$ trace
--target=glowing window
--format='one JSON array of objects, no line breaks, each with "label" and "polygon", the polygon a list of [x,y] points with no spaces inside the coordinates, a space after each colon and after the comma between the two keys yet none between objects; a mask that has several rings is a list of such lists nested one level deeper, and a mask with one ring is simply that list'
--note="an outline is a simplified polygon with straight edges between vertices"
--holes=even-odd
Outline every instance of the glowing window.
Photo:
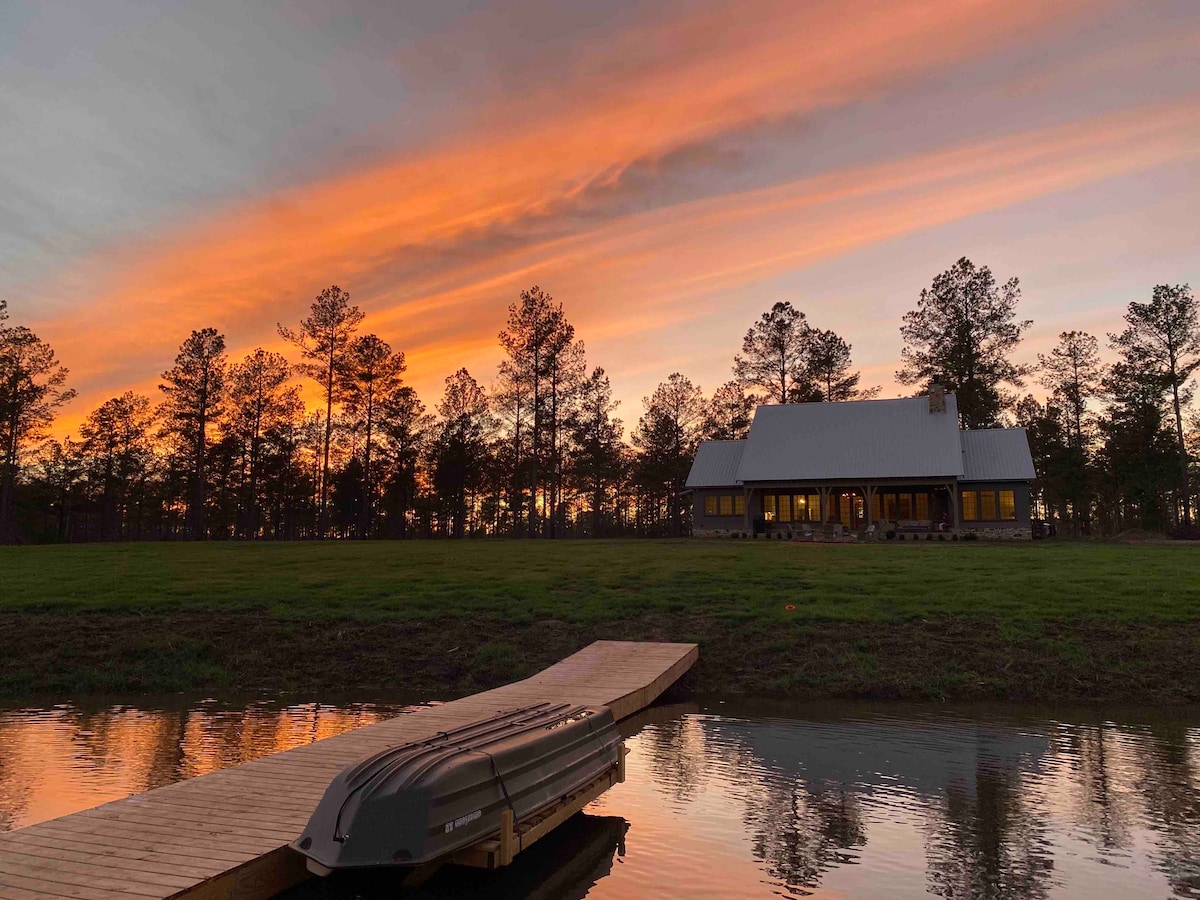
[{"label": "glowing window", "polygon": [[974,521],[978,519],[978,496],[976,492],[972,491],[964,491],[962,494],[962,518],[966,521]]},{"label": "glowing window", "polygon": [[715,496],[704,496],[704,512],[706,516],[715,516],[718,512],[718,498]]},{"label": "glowing window", "polygon": [[728,516],[733,514],[733,499],[732,495],[725,495],[720,497],[720,514],[723,516]]},{"label": "glowing window", "polygon": [[734,511],[736,515],[745,515],[745,497],[742,493],[734,496]]},{"label": "glowing window", "polygon": [[992,491],[980,491],[980,519],[986,521],[992,521],[997,518],[996,505],[996,492]]},{"label": "glowing window", "polygon": [[777,499],[778,507],[778,513],[779,521],[784,522],[788,522],[792,521],[791,499],[791,495],[779,495]]},{"label": "glowing window", "polygon": [[775,520],[776,516],[776,495],[763,495],[763,508],[764,518],[769,521]]},{"label": "glowing window", "polygon": [[1016,520],[1015,503],[1015,495],[1014,491],[1008,490],[1001,490],[999,493],[999,501],[1000,519],[1005,520]]},{"label": "glowing window", "polygon": [[930,516],[929,507],[929,495],[924,493],[915,495],[915,517],[919,520],[929,520]]},{"label": "glowing window", "polygon": [[878,521],[882,518],[881,511],[882,506],[881,497],[877,492],[872,498],[871,513],[872,521]]},{"label": "glowing window", "polygon": [[820,494],[807,494],[808,520],[812,522],[820,522],[821,518],[820,498]]},{"label": "glowing window", "polygon": [[901,494],[898,498],[898,518],[902,520],[909,520],[913,518],[912,511],[913,506],[911,494]]}]

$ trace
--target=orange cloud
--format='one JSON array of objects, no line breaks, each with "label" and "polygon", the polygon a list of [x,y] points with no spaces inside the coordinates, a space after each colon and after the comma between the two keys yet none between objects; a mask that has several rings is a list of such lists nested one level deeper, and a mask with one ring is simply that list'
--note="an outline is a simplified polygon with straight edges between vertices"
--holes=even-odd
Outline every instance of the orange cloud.
[{"label": "orange cloud", "polygon": [[713,197],[661,197],[645,187],[749,134],[862,100],[1055,24],[1088,3],[1047,4],[1030,0],[904,0],[886,5],[858,0],[817,6],[761,2],[711,10],[682,21],[633,31],[579,60],[562,82],[531,97],[500,98],[480,113],[479,124],[415,154],[302,185],[127,250],[95,266],[96,294],[71,316],[38,324],[76,374],[83,407],[166,365],[189,329],[214,323],[228,334],[235,353],[274,340],[273,323],[298,319],[315,293],[332,281],[347,287],[370,312],[368,326],[409,354],[411,380],[432,406],[446,373],[466,363],[486,382],[496,361],[495,336],[517,288],[539,280],[568,301],[583,336],[603,350],[596,359],[616,374],[629,336],[715,313],[705,298],[869,243],[1194,153],[1197,117],[1194,101],[846,169],[762,189]]}]

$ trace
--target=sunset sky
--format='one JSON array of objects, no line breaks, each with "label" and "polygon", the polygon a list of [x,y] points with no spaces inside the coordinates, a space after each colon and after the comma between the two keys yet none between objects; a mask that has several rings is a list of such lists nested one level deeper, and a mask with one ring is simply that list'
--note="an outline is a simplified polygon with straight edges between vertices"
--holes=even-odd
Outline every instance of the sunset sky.
[{"label": "sunset sky", "polygon": [[6,1],[0,7],[0,297],[58,351],[81,395],[64,417],[65,429],[110,395],[130,387],[150,394],[190,329],[212,325],[226,334],[233,358],[261,345],[282,350],[274,324],[297,322],[321,288],[339,283],[368,314],[366,327],[409,355],[409,380],[432,407],[446,375],[464,364],[485,385],[493,380],[506,306],[534,282],[563,302],[594,364],[608,369],[627,424],[637,421],[643,395],[676,369],[710,391],[730,377],[729,364],[750,321],[780,299],[849,339],[865,380],[894,397],[900,318],[934,276],[963,255],[1023,284],[1022,312],[1036,324],[1020,355],[1031,361],[1064,329],[1117,330],[1123,306],[1162,282],[1200,281],[1200,3],[1195,0],[816,0],[716,2],[323,2]]}]

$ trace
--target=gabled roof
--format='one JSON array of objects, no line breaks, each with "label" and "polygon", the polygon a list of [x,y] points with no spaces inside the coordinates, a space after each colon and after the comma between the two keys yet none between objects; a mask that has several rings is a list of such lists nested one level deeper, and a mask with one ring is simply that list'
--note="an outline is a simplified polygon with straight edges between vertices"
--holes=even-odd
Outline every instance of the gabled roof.
[{"label": "gabled roof", "polygon": [[990,481],[1033,480],[1036,475],[1025,428],[961,431],[964,474],[960,477],[962,481]]},{"label": "gabled roof", "polygon": [[746,440],[734,441],[702,441],[699,446],[686,482],[686,488],[719,487],[729,487],[737,484],[737,472]]},{"label": "gabled roof", "polygon": [[930,413],[928,397],[827,403],[820,402],[758,406],[737,473],[737,481],[746,482],[879,478],[962,477],[963,455],[960,446],[956,397],[948,393],[945,412]]}]

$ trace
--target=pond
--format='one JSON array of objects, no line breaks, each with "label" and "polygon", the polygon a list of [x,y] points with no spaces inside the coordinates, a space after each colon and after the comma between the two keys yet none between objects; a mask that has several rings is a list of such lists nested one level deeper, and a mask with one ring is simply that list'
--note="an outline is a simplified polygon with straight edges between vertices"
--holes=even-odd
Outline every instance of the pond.
[{"label": "pond", "polygon": [[[840,704],[834,706],[705,698],[686,705],[657,707],[629,726],[627,779],[500,874],[445,868],[416,897],[644,898],[648,897],[987,898],[1200,897],[1200,711],[1108,713],[1040,709]],[[331,735],[397,714],[403,703],[146,701],[133,704],[57,705],[0,712],[0,831],[16,828]],[[314,881],[293,892],[293,899],[396,895],[394,879],[379,875]]]}]

